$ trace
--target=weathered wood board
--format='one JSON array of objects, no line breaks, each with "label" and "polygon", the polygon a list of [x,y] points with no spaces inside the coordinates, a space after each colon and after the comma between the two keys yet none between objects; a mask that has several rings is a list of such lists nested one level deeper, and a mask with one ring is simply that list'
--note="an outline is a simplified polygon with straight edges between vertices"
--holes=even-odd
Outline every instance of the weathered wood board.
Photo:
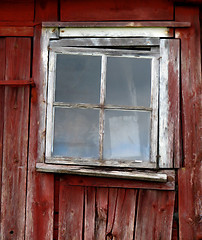
[{"label": "weathered wood board", "polygon": [[[2,169],[3,151],[3,136],[4,118],[4,97],[5,89],[1,87],[0,90],[0,120],[1,118],[0,125],[0,198],[1,200],[1,196],[2,180]],[[6,38],[1,38],[0,41],[0,79],[5,80],[5,74],[6,56],[5,39]],[[1,205],[0,207],[0,212],[1,210]],[[0,228],[0,232],[1,234],[1,230]]]},{"label": "weathered wood board", "polygon": [[[122,240],[135,239],[171,239],[175,195],[175,191],[144,190],[138,189],[130,189],[118,188],[69,186],[66,178],[61,177],[59,191],[59,239],[94,239],[98,240],[105,239],[109,240],[112,239]],[[56,235],[54,239],[58,239]]]},{"label": "weathered wood board", "polygon": [[168,192],[157,191],[151,190],[139,190],[138,204],[136,224],[135,237],[136,240],[143,239],[171,239],[172,229],[173,215],[174,207],[175,193],[174,191]]},{"label": "weathered wood board", "polygon": [[161,168],[168,168],[179,167],[181,163],[181,142],[180,119],[180,44],[179,39],[162,39],[160,42],[160,82],[159,86],[160,90],[159,103],[160,103],[159,110],[159,166]]},{"label": "weathered wood board", "polygon": [[83,219],[84,196],[84,189],[81,187],[73,187],[69,186],[67,187],[66,188],[65,183],[66,182],[61,179],[60,184],[59,206],[59,230],[58,234],[60,240],[70,240],[68,239],[75,240],[82,239]]},{"label": "weathered wood board", "polygon": [[[36,86],[31,93],[30,125],[29,146],[28,176],[27,193],[26,223],[26,239],[39,239],[48,240],[52,238],[53,234],[53,220],[54,198],[54,175],[37,173],[35,169],[36,167],[36,160],[43,158],[43,140],[42,136],[44,135],[41,129],[39,129],[39,124],[40,120],[39,115],[39,110],[43,99],[39,93],[39,89],[43,86],[40,75],[40,62],[41,54],[40,41],[41,31],[39,25],[35,29],[34,43],[33,56],[33,78],[35,82]],[[41,149],[39,147],[41,143]]]},{"label": "weathered wood board", "polygon": [[[29,100],[30,89],[27,87],[13,88],[5,87],[4,110],[3,154],[2,177],[1,215],[1,233],[2,239],[23,239],[25,232],[25,214],[27,174],[27,161],[28,139]],[[31,38],[6,38],[5,43],[6,59],[5,80],[30,79],[31,42]]]},{"label": "weathered wood board", "polygon": [[185,19],[191,22],[191,28],[185,29],[176,29],[176,37],[181,39],[181,89],[182,97],[181,95],[182,123],[182,133],[184,157],[184,165],[185,169],[181,169],[178,174],[179,190],[179,233],[180,239],[202,239],[202,225],[201,221],[202,211],[202,205],[201,201],[202,191],[202,180],[201,176],[202,172],[202,166],[201,162],[202,156],[202,140],[201,135],[202,123],[201,118],[202,114],[201,93],[202,89],[201,66],[200,36],[199,31],[200,27],[199,16],[199,9],[196,7],[176,7],[176,20],[183,20]]},{"label": "weathered wood board", "polygon": [[79,5],[77,1],[70,1],[62,0],[60,3],[61,8],[60,9],[61,21],[102,21],[117,20],[115,21],[122,20],[173,20],[173,5],[167,0],[163,1],[159,0],[152,2],[147,0],[145,1],[138,0],[134,1],[133,0],[121,1],[94,1],[90,0],[84,1],[79,1]]}]

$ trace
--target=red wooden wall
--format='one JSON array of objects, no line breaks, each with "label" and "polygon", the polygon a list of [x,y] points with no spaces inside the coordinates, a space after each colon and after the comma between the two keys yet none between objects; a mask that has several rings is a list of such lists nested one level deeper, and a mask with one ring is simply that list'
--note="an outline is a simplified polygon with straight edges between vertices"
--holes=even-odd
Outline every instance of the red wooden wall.
[{"label": "red wooden wall", "polygon": [[[199,8],[201,0],[191,0],[174,2],[169,0],[142,1],[138,0],[99,1],[87,0],[83,1],[79,0],[27,0],[1,0],[0,8],[0,80],[26,80],[32,77],[37,85],[31,90],[29,86],[19,87],[0,87],[0,181],[1,212],[0,219],[0,233],[1,239],[34,239],[38,240],[61,239],[150,239],[202,239],[201,210],[202,183],[200,177],[202,173],[201,167],[202,153],[200,135],[201,124],[200,120],[201,114],[201,66],[200,37]],[[37,140],[42,134],[38,128],[40,102],[38,102],[41,85],[40,80],[40,22],[45,21],[125,21],[123,20],[178,21],[191,21],[191,28],[179,29],[174,30],[175,37],[181,39],[181,119],[183,154],[183,167],[176,172],[176,188],[150,183],[146,184],[136,181],[83,177],[37,173],[35,169],[36,159],[42,157]],[[179,225],[176,217],[179,212]]]}]

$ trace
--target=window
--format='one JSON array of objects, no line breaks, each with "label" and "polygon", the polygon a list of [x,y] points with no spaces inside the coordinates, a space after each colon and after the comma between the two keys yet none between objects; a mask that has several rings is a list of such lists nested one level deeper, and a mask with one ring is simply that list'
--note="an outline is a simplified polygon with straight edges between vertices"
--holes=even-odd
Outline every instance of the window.
[{"label": "window", "polygon": [[[114,168],[115,170],[141,168],[155,169],[162,165],[157,156],[165,151],[165,145],[169,138],[168,133],[165,133],[168,128],[168,100],[168,80],[166,74],[168,75],[168,64],[163,61],[167,58],[166,41],[154,36],[149,32],[150,37],[130,36],[110,36],[101,35],[91,36],[80,33],[76,36],[68,32],[66,36],[60,28],[60,37],[46,37],[46,43],[49,47],[44,66],[48,63],[47,76],[47,110],[45,164],[53,164],[57,170],[57,165],[77,166],[81,169],[87,167],[92,169],[92,173],[98,169]],[[164,159],[164,166],[169,167],[169,159]],[[163,60],[161,55],[162,49],[165,50]],[[163,133],[165,138],[160,141],[160,137]]]}]

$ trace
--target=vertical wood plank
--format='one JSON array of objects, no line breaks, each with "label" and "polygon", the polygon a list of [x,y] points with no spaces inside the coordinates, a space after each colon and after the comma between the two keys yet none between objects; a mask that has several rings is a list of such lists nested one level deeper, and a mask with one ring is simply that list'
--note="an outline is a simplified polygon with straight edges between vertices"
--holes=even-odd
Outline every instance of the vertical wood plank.
[{"label": "vertical wood plank", "polygon": [[35,22],[46,21],[58,21],[58,0],[36,0],[35,3]]},{"label": "vertical wood plank", "polygon": [[59,192],[60,180],[60,176],[55,174],[54,175],[54,229],[53,238],[54,240],[58,239],[58,231],[59,215]]},{"label": "vertical wood plank", "polygon": [[111,189],[109,191],[109,208],[107,232],[108,239],[112,239],[123,240],[133,239],[134,233],[135,220],[136,202],[137,190],[133,189],[118,189],[116,199],[114,198],[115,196],[115,191],[117,190]]},{"label": "vertical wood plank", "polygon": [[42,75],[41,64],[41,50],[40,43],[41,29],[37,26],[35,29],[34,41],[33,60],[33,76],[36,86],[36,87],[32,89],[31,98],[30,126],[29,145],[28,177],[27,194],[26,222],[26,239],[39,240],[37,239],[49,240],[53,238],[53,222],[54,200],[54,175],[45,173],[46,174],[37,173],[35,168],[36,166],[36,161],[39,159],[43,159],[44,155],[44,135],[45,137],[44,129],[39,126],[44,126],[45,122],[44,118],[39,117],[41,116],[45,116],[45,111],[43,94],[43,84],[44,76]]},{"label": "vertical wood plank", "polygon": [[98,240],[105,240],[106,238],[106,231],[107,221],[108,203],[108,188],[99,188],[99,186],[96,190],[96,197],[95,216],[95,239]]},{"label": "vertical wood plank", "polygon": [[181,21],[186,20],[191,22],[191,27],[187,29],[176,29],[176,37],[181,39],[181,67],[182,89],[182,121],[183,127],[184,159],[185,166],[193,166],[199,159],[197,158],[202,156],[200,154],[201,152],[202,140],[200,136],[200,129],[202,122],[200,121],[202,112],[201,101],[202,80],[201,75],[201,65],[200,58],[201,60],[200,43],[200,36],[199,9],[192,7],[187,8],[185,7],[176,7],[176,19]]},{"label": "vertical wood plank", "polygon": [[76,2],[78,1],[71,1],[61,0],[61,21],[99,21],[122,20],[173,20],[173,3],[168,0],[160,1],[162,0],[156,0],[155,3],[148,0],[143,1],[139,0],[133,1],[134,0],[118,1],[107,0],[99,1],[94,1],[90,0],[82,1]]},{"label": "vertical wood plank", "polygon": [[[2,184],[1,213],[1,235],[3,239],[24,239],[25,229],[25,215],[26,193],[27,167],[28,132],[29,101],[29,87],[11,88],[6,86],[5,91],[4,125],[3,152]],[[31,43],[31,39],[27,38],[6,38],[6,80],[29,79],[30,75]]]},{"label": "vertical wood plank", "polygon": [[117,205],[118,193],[118,189],[120,188],[109,188],[109,195],[108,208],[108,212],[107,229],[107,239],[109,239],[113,237],[112,235],[112,231],[114,224],[116,212]]},{"label": "vertical wood plank", "polygon": [[78,187],[66,186],[65,181],[61,179],[60,185],[59,202],[59,240],[80,240],[82,239],[83,225],[83,216],[84,196],[84,188],[82,187]]},{"label": "vertical wood plank", "polygon": [[160,63],[160,94],[159,100],[160,104],[159,109],[159,156],[160,154],[159,167],[162,168],[166,168],[179,167],[181,159],[181,150],[180,115],[180,71],[179,60],[180,56],[179,47],[179,39],[161,39],[160,44],[160,54],[161,58]]},{"label": "vertical wood plank", "polygon": [[[54,208],[54,174],[47,174],[37,173],[35,168],[36,164],[36,161],[43,161],[45,149],[45,125],[46,103],[46,97],[44,96],[45,86],[45,79],[44,70],[42,67],[41,28],[36,25],[34,34],[33,51],[33,76],[36,86],[32,91],[31,103],[30,122],[29,151],[28,177],[27,196],[27,202],[26,235],[26,239],[39,239],[48,240],[53,239],[53,230]],[[35,3],[35,21],[41,21],[45,20],[47,21],[58,20],[57,1],[41,1],[37,0]]]},{"label": "vertical wood plank", "polygon": [[84,227],[84,240],[90,240],[95,239],[95,233],[94,229],[95,225],[95,187],[86,187],[85,190],[85,210]]},{"label": "vertical wood plank", "polygon": [[[181,39],[181,74],[182,82],[181,80],[182,98],[181,100],[182,104],[182,131],[183,139],[184,165],[185,169],[181,169],[178,175],[179,181],[179,231],[180,239],[200,239],[202,235],[201,213],[202,205],[201,199],[202,193],[202,181],[201,177],[202,173],[202,163],[201,165],[202,153],[201,148],[202,144],[201,131],[202,127],[202,123],[201,119],[202,113],[201,95],[202,87],[201,69],[200,32],[199,12],[199,8],[195,7],[183,7],[177,6],[175,12],[176,21],[182,21],[186,20],[191,22],[191,27],[186,29],[176,29],[175,33],[176,37]],[[189,199],[184,199],[186,195]]]},{"label": "vertical wood plank", "polygon": [[[194,195],[192,189],[193,185],[191,174],[192,170],[183,168],[179,170],[178,175],[178,181],[179,187],[178,185],[179,193],[179,230],[180,239],[194,239],[195,232],[195,228],[193,228],[193,225],[195,225],[194,217],[193,219],[194,213]],[[190,188],[190,182],[192,183]]]},{"label": "vertical wood plank", "polygon": [[144,239],[164,239],[168,240],[171,239],[172,231],[173,213],[174,209],[175,191],[168,191],[144,190],[140,190],[139,193],[138,204],[136,224],[135,235],[135,240]]},{"label": "vertical wood plank", "polygon": [[[2,170],[3,152],[3,136],[4,118],[4,95],[5,89],[6,88],[2,87],[0,89],[0,126],[0,200],[1,198],[2,180]],[[0,78],[1,80],[5,80],[5,73],[6,57],[5,38],[1,38],[0,41]],[[1,204],[0,206],[0,213],[1,211]],[[0,237],[1,235],[1,228],[0,230]],[[0,215],[0,219],[1,221],[1,217]]]}]

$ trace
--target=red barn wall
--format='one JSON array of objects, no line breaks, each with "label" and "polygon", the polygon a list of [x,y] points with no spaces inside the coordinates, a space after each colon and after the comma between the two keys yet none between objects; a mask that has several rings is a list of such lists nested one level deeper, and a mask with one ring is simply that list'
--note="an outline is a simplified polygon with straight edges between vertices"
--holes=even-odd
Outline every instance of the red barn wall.
[{"label": "red barn wall", "polygon": [[[200,178],[201,174],[201,161],[202,157],[200,136],[201,92],[201,65],[199,8],[201,1],[194,0],[180,1],[176,2],[169,0],[142,1],[138,0],[99,1],[87,0],[49,0],[1,0],[0,5],[0,80],[25,80],[34,79],[36,87],[31,89],[30,86],[18,87],[0,87],[0,178],[1,216],[0,233],[1,239],[48,239],[128,239],[202,239],[201,216],[201,201],[202,187]],[[182,64],[181,97],[182,138],[184,158],[182,168],[176,171],[175,191],[165,186],[157,186],[151,183],[145,184],[135,181],[61,175],[36,172],[35,167],[37,156],[38,114],[39,103],[38,98],[40,77],[39,76],[40,64],[38,60],[40,55],[40,30],[42,21],[127,21],[141,20],[158,21],[185,21],[191,22],[191,27],[182,29],[177,27],[174,31],[175,37],[181,39],[181,60]],[[179,222],[177,217],[179,213]]]}]

